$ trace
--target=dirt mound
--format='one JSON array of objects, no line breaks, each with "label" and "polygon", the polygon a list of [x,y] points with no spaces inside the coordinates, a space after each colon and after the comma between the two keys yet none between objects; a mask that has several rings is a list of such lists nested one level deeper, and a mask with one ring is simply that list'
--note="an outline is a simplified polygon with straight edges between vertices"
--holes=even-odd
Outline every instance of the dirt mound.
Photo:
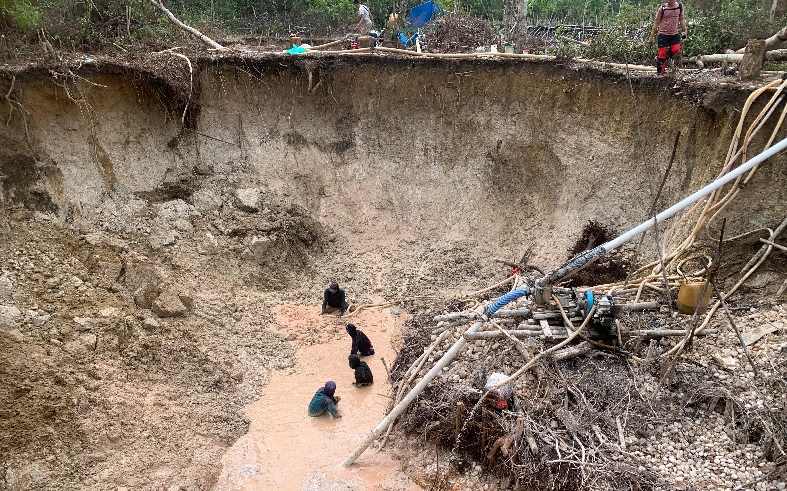
[{"label": "dirt mound", "polygon": [[[617,251],[606,254],[602,257],[581,270],[570,278],[564,285],[569,286],[575,286],[598,285],[615,283],[626,278],[630,272],[631,264],[630,258],[634,255],[633,249],[627,248],[625,252]],[[580,237],[574,245],[568,252],[569,257],[573,257],[584,251],[592,250],[593,248],[606,243],[618,237],[619,233],[609,229],[595,221],[591,220],[583,227]]]},{"label": "dirt mound", "polygon": [[443,17],[433,22],[434,35],[428,40],[430,48],[437,48],[443,52],[470,52],[479,46],[486,46],[497,43],[498,37],[494,32],[490,23],[482,19],[465,17],[452,16],[450,17]]}]

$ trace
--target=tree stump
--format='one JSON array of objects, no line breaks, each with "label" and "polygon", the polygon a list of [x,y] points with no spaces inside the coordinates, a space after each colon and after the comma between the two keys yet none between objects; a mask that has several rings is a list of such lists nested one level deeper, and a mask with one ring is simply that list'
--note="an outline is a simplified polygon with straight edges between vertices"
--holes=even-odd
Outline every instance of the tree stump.
[{"label": "tree stump", "polygon": [[740,78],[743,80],[756,78],[760,76],[765,55],[765,40],[758,40],[752,39],[748,41],[744,55],[740,65]]}]

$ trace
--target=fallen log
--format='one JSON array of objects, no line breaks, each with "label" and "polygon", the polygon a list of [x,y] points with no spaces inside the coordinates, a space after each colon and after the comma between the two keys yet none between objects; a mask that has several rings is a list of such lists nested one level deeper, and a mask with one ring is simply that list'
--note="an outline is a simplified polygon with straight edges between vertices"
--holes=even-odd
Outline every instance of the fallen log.
[{"label": "fallen log", "polygon": [[[517,329],[515,330],[505,330],[505,332],[495,331],[484,331],[465,334],[464,337],[467,341],[497,339],[509,336],[520,338],[537,337],[546,336],[543,330],[527,330]],[[685,336],[688,331],[685,330],[653,329],[655,330],[629,331],[622,331],[621,336],[625,338],[632,338],[639,337],[647,339],[652,339],[664,337],[674,337]],[[549,338],[557,340],[564,339],[567,335],[566,329],[555,326],[551,326]],[[695,333],[695,335],[701,335],[714,334],[719,331],[715,329],[707,329],[699,333]]]},{"label": "fallen log", "polygon": [[345,41],[346,40],[342,39],[319,45],[310,47],[308,50],[319,50],[328,48],[336,46],[341,44],[345,42]]},{"label": "fallen log", "polygon": [[[784,27],[774,35],[770,37],[765,40],[765,50],[768,51],[775,50],[777,45],[784,43],[787,39],[787,27]],[[743,54],[745,51],[745,47],[734,52],[737,54]]]},{"label": "fallen log", "polygon": [[[725,62],[730,63],[740,63],[743,59],[744,54],[732,53],[728,53],[724,54],[720,54],[702,55],[690,58],[690,61],[698,64],[711,63],[721,63]],[[787,61],[787,49],[779,49],[765,52],[765,61]]]},{"label": "fallen log", "polygon": [[593,351],[593,346],[588,342],[583,342],[575,346],[571,346],[558,351],[553,354],[552,357],[555,361],[564,361],[568,359],[586,355]]},{"label": "fallen log", "polygon": [[149,0],[154,6],[160,10],[176,25],[194,36],[212,48],[219,50],[223,50],[227,49],[205,35],[196,29],[185,24],[178,19],[162,4],[160,0]]},{"label": "fallen log", "polygon": [[661,305],[657,302],[641,302],[639,303],[622,303],[618,305],[625,311],[634,311],[655,310],[659,310]]},{"label": "fallen log", "polygon": [[[433,320],[437,322],[457,320],[461,318],[471,320],[481,317],[478,313],[470,312],[461,312],[459,313],[454,313],[435,316]],[[495,313],[493,317],[497,318],[500,317],[506,318],[519,317],[524,317],[530,315],[530,309],[517,309],[515,310],[501,310]]]}]

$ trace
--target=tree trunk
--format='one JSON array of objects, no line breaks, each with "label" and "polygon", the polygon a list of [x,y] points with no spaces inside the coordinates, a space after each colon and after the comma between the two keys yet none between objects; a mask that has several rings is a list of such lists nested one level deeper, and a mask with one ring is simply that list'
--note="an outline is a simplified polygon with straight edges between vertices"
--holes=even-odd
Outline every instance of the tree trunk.
[{"label": "tree trunk", "polygon": [[513,44],[523,47],[523,43],[527,32],[527,0],[518,1],[512,2],[512,8],[516,12],[514,17],[515,29],[512,40]]},{"label": "tree trunk", "polygon": [[[767,51],[774,50],[781,44],[787,41],[787,27],[784,27],[774,35],[770,37],[765,40],[765,50]],[[737,54],[743,54],[747,48],[743,48],[734,52]],[[782,0],[786,6],[787,4],[787,0]]]},{"label": "tree trunk", "polygon": [[765,42],[762,40],[749,40],[740,65],[740,76],[742,80],[752,79],[760,76],[762,69],[763,62],[765,58]]},{"label": "tree trunk", "polygon": [[[700,55],[689,60],[693,62],[712,63],[721,63],[725,62],[730,63],[741,63],[745,54],[730,53],[726,54]],[[787,61],[787,49],[781,49],[764,52],[764,57],[766,61]]]},{"label": "tree trunk", "polygon": [[787,12],[787,1],[783,0],[772,0],[770,7],[770,20],[784,16]]},{"label": "tree trunk", "polygon": [[186,25],[179,20],[158,0],[149,0],[154,6],[160,10],[174,23],[179,27],[193,35],[214,49],[222,50],[227,49],[206,36],[196,29]]}]

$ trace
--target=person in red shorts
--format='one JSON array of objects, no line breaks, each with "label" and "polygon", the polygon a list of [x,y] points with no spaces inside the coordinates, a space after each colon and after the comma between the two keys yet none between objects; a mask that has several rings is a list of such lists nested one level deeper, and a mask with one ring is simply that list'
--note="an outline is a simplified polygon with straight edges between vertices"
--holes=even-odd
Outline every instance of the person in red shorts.
[{"label": "person in red shorts", "polygon": [[684,16],[683,5],[675,0],[669,0],[664,5],[660,6],[657,10],[653,26],[647,42],[651,45],[657,32],[658,33],[656,69],[659,75],[663,75],[665,71],[665,66],[666,62],[669,58],[678,54],[681,48],[681,37],[678,32],[678,26],[681,25],[683,32],[683,39],[686,39],[688,35],[687,24]]}]

